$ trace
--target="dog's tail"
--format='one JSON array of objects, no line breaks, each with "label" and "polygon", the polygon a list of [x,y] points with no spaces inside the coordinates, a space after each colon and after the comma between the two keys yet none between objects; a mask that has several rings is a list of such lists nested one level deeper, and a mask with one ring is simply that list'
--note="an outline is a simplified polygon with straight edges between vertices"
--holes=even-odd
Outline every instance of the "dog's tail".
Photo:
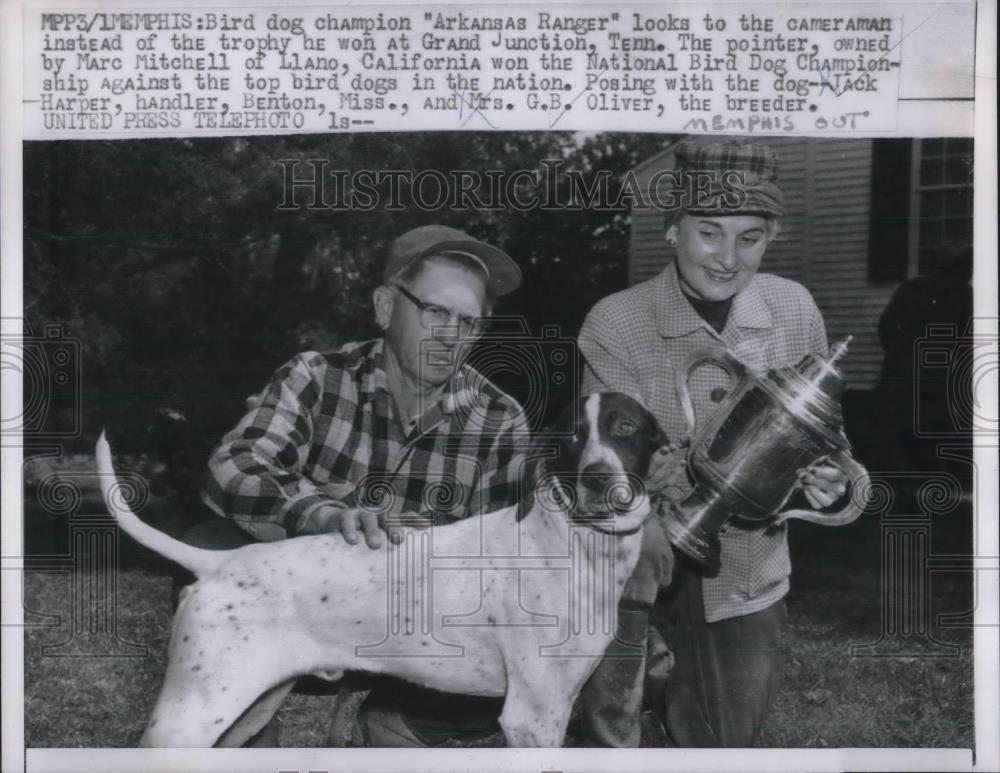
[{"label": "dog's tail", "polygon": [[119,491],[109,445],[103,431],[97,442],[95,452],[100,486],[106,506],[121,528],[140,544],[177,563],[197,575],[205,574],[218,564],[217,552],[191,546],[164,533],[148,525],[129,509]]}]

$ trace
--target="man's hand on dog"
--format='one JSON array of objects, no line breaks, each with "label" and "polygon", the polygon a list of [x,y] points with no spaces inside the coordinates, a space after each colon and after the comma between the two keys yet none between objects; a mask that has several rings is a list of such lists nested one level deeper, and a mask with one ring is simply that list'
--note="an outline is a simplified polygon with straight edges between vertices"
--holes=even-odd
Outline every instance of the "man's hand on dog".
[{"label": "man's hand on dog", "polygon": [[426,528],[433,524],[430,519],[417,513],[405,513],[392,517],[392,522],[387,526],[385,514],[375,513],[361,508],[337,509],[332,508],[321,513],[320,518],[326,521],[325,532],[340,533],[348,544],[356,545],[362,535],[369,548],[376,549],[382,545],[387,531],[391,544],[398,544],[402,542],[405,528]]},{"label": "man's hand on dog", "polygon": [[824,508],[829,506],[845,494],[847,489],[848,475],[840,468],[828,463],[820,462],[810,467],[798,471],[799,480],[806,498],[814,508]]}]

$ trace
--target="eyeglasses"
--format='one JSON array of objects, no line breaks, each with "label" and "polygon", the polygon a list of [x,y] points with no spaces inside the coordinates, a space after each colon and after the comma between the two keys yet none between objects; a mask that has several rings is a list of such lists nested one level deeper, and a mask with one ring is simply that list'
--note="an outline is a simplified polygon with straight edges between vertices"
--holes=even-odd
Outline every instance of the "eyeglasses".
[{"label": "eyeglasses", "polygon": [[451,325],[453,317],[456,321],[460,336],[464,338],[477,338],[485,332],[487,322],[486,318],[461,315],[445,307],[425,302],[418,298],[400,284],[392,285],[405,297],[418,308],[422,325],[432,332],[435,327]]}]

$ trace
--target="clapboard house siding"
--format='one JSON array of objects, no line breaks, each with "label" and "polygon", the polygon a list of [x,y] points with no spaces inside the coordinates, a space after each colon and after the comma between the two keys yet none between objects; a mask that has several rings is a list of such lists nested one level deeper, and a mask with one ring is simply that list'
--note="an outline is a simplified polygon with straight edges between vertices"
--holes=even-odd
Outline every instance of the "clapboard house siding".
[{"label": "clapboard house siding", "polygon": [[873,387],[877,385],[882,356],[877,331],[878,320],[891,295],[892,287],[884,284],[873,286],[868,279],[868,254],[871,200],[872,143],[868,138],[838,141],[809,141],[810,148],[815,155],[817,171],[814,184],[814,207],[810,215],[813,238],[813,249],[810,255],[810,278],[807,284],[824,316],[831,339],[854,335],[849,356],[842,365],[852,387]]},{"label": "clapboard house siding", "polygon": [[[830,341],[853,335],[848,357],[841,363],[851,389],[871,389],[877,385],[882,355],[877,333],[877,322],[895,287],[892,283],[873,284],[868,280],[869,232],[871,217],[872,140],[868,139],[823,140],[802,138],[756,138],[772,146],[779,155],[781,187],[785,197],[787,214],[777,240],[769,247],[762,270],[798,281],[810,290],[826,321]],[[633,284],[655,276],[671,257],[664,241],[664,213],[654,208],[637,208],[632,215],[630,248],[629,281]],[[644,190],[658,170],[674,168],[673,153],[669,148],[641,164],[634,172]],[[709,137],[694,138],[701,141],[714,141]]]}]

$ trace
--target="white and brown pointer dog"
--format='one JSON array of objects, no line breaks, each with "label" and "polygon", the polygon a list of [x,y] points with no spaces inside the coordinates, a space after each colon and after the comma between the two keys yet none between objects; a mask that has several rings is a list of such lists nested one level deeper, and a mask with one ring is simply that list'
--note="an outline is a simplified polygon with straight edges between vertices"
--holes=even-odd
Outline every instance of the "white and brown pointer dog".
[{"label": "white and brown pointer dog", "polygon": [[218,551],[191,547],[143,523],[128,508],[116,486],[109,447],[103,434],[96,447],[104,500],[122,528],[138,542],[189,569],[199,579],[182,595],[173,626],[165,681],[142,740],[144,746],[175,747],[239,746],[266,724],[297,678],[310,673],[337,680],[348,670],[390,674],[437,690],[480,696],[506,696],[500,722],[509,747],[552,747],[561,745],[575,699],[614,636],[618,600],[639,556],[642,526],[651,508],[642,484],[654,452],[667,441],[652,416],[634,400],[617,392],[584,396],[557,425],[559,453],[530,466],[521,504],[446,526],[407,531],[401,544],[374,549],[349,545],[337,534],[309,536]]}]

